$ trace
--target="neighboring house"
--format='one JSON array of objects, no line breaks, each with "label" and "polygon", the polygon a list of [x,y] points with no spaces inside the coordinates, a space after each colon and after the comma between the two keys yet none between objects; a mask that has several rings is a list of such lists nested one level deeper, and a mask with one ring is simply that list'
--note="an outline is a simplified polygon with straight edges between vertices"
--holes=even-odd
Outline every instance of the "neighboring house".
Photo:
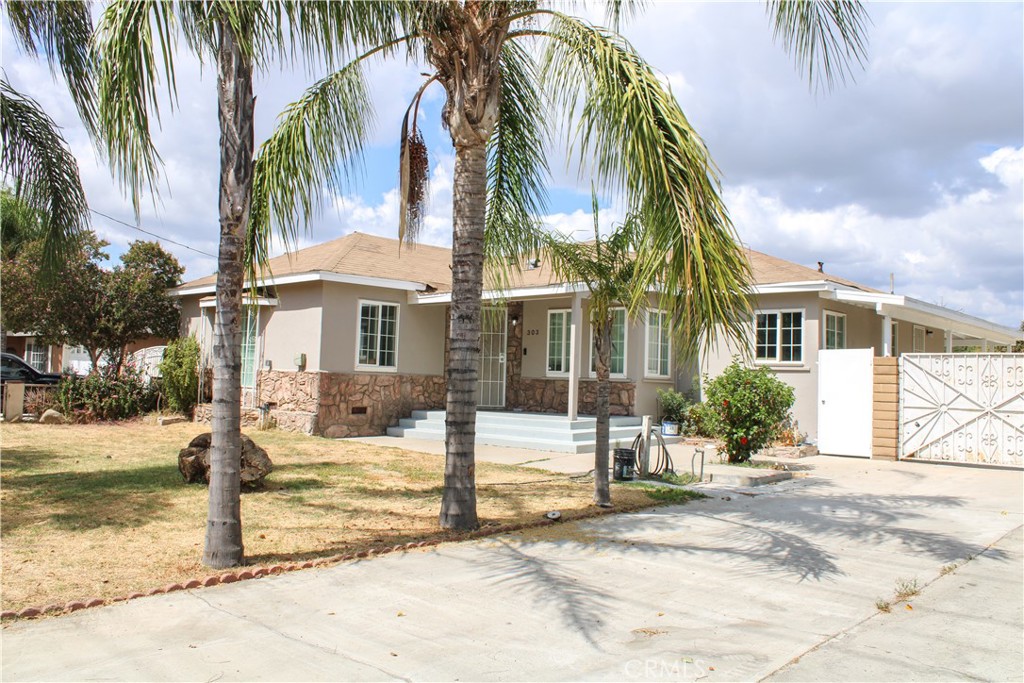
[{"label": "neighboring house", "polygon": [[[244,299],[242,360],[243,407],[250,421],[265,407],[280,426],[330,437],[378,434],[415,409],[443,409],[445,401],[445,374],[451,289],[450,250],[431,246],[402,247],[396,240],[355,233],[270,260],[270,272]],[[818,348],[875,348],[877,356],[914,350],[939,351],[959,343],[1012,342],[1015,331],[969,316],[901,296],[886,294],[789,262],[751,251],[757,313],[751,322],[750,353],[797,389],[796,417],[813,438],[817,396],[815,364]],[[593,415],[596,395],[585,286],[557,281],[543,262],[528,264],[505,291],[486,293],[478,399],[481,409]],[[621,415],[656,415],[658,388],[699,391],[695,378],[722,370],[735,351],[722,346],[695,363],[679,366],[673,352],[669,316],[653,307],[634,321],[620,308],[613,335],[611,413]],[[172,292],[182,300],[183,331],[200,339],[204,368],[211,367],[215,277],[210,276],[182,285]],[[200,406],[196,419],[209,419],[209,405]]]},{"label": "neighboring house", "polygon": [[65,349],[60,346],[43,344],[33,333],[8,332],[6,336],[6,347],[3,351],[15,355],[23,359],[36,370],[43,373],[54,373],[61,372]]},{"label": "neighboring house", "polygon": [[[33,333],[7,333],[7,345],[4,351],[19,356],[39,372],[50,373],[69,373],[84,376],[91,371],[92,366],[89,354],[83,347],[64,345],[48,345],[41,343]],[[133,342],[127,347],[127,354],[134,354],[140,350],[166,344],[167,340],[163,338],[150,336]],[[106,360],[101,356],[99,363],[101,367],[106,364]]]}]

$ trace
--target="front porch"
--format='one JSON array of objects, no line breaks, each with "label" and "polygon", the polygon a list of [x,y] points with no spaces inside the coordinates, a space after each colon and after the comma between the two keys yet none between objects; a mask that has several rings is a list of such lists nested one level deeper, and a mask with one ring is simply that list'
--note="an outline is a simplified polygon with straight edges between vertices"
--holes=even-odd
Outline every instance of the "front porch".
[{"label": "front porch", "polygon": [[[476,445],[503,446],[564,453],[589,453],[595,451],[596,417],[581,417],[571,421],[567,415],[488,411],[480,410],[477,414]],[[443,442],[445,437],[445,410],[414,410],[410,418],[401,419],[398,426],[387,428],[387,436],[404,437]],[[629,447],[641,430],[641,417],[612,416],[610,427],[610,447]]]}]

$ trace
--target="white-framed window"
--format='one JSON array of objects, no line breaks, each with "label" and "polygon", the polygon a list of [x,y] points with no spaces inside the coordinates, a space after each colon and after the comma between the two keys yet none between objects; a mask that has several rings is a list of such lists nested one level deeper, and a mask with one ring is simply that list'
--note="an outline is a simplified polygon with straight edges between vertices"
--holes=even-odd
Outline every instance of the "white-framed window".
[{"label": "white-framed window", "polygon": [[657,309],[648,310],[645,328],[645,344],[646,348],[645,361],[645,376],[652,378],[668,378],[670,374],[671,345],[670,322],[669,314],[665,311]]},{"label": "white-framed window", "polygon": [[897,322],[893,321],[891,324],[891,339],[890,350],[891,356],[898,356],[899,343],[898,342],[898,332],[899,326]]},{"label": "white-framed window", "polygon": [[399,305],[394,303],[359,300],[359,318],[356,365],[357,369],[368,369],[390,371],[397,371],[397,348]]},{"label": "white-framed window", "polygon": [[35,341],[27,341],[25,353],[25,361],[36,370],[39,372],[47,372],[48,350],[48,346],[39,343]]},{"label": "white-framed window", "polygon": [[571,345],[570,341],[571,325],[571,309],[548,310],[547,376],[568,376],[569,372]]},{"label": "white-framed window", "polygon": [[755,316],[755,357],[758,362],[799,364],[803,362],[803,326],[804,314],[803,310],[777,310],[773,311],[758,311]]},{"label": "white-framed window", "polygon": [[824,337],[823,349],[843,349],[847,348],[846,335],[846,314],[825,311],[824,316],[824,325],[823,329]]},{"label": "white-framed window", "polygon": [[915,325],[913,328],[913,353],[923,353],[926,349],[926,328]]},{"label": "white-framed window", "polygon": [[[610,371],[610,377],[622,378],[626,376],[626,361],[627,335],[626,308],[611,308],[612,317],[611,338]],[[591,341],[590,345],[591,353],[591,376],[596,376],[596,352],[594,344],[594,328],[591,326]]]},{"label": "white-framed window", "polygon": [[258,355],[257,348],[259,321],[259,309],[249,305],[243,304],[241,322],[242,341],[241,352],[241,387],[246,388],[255,388],[256,384]]}]

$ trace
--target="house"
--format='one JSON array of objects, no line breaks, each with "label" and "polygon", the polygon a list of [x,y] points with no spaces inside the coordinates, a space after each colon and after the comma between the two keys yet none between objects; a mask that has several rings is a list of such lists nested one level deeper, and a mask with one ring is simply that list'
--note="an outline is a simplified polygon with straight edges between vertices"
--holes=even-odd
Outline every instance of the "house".
[{"label": "house", "polygon": [[[92,370],[92,364],[88,351],[80,346],[44,344],[34,333],[8,332],[6,336],[6,347],[4,351],[20,357],[39,372],[48,373],[67,373],[85,376]],[[168,341],[162,337],[149,336],[137,340],[128,345],[126,349],[129,355],[141,350],[164,344]],[[106,364],[105,358],[100,357],[100,367]]]},{"label": "house", "polygon": [[[270,260],[270,270],[254,290],[249,288],[243,315],[242,375],[244,419],[254,421],[262,408],[282,427],[332,437],[380,434],[414,410],[444,409],[451,251],[428,245],[402,246],[395,240],[358,232]],[[1012,343],[1014,331],[977,318],[898,295],[888,294],[752,250],[748,255],[754,272],[756,301],[750,333],[752,362],[768,365],[797,390],[796,418],[813,439],[817,398],[816,356],[821,348],[874,348],[876,355],[948,349],[961,343]],[[596,385],[592,365],[586,289],[582,284],[558,282],[543,262],[529,262],[507,289],[486,293],[478,399],[480,409],[563,414],[571,419],[595,412]],[[680,365],[674,355],[668,314],[657,309],[655,297],[641,320],[628,320],[625,309],[619,309],[612,339],[612,415],[657,415],[657,389],[699,390],[698,376],[718,373],[738,350],[722,344],[695,363]],[[172,292],[182,300],[183,332],[199,338],[205,368],[210,367],[214,307],[215,275],[185,283]],[[200,405],[197,420],[209,419],[209,405]]]}]

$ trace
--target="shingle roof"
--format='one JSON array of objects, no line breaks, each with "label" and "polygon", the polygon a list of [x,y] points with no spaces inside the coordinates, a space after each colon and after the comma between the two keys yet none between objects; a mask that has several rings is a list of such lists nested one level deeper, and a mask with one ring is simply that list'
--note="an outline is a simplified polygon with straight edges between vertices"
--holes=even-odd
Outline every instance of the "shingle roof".
[{"label": "shingle roof", "polygon": [[[377,278],[421,282],[441,292],[451,291],[451,249],[427,245],[405,246],[396,239],[356,232],[343,237],[270,259],[270,274],[276,277],[324,271],[341,274]],[[827,281],[865,291],[878,291],[852,281],[841,278],[773,256],[747,249],[747,255],[750,262],[754,284],[763,285],[791,282],[814,282]],[[543,259],[537,268],[523,270],[513,278],[511,285],[516,288],[542,287],[558,283],[557,279]],[[181,289],[215,284],[215,274],[184,283]]]},{"label": "shingle roof", "polygon": [[[264,275],[277,277],[322,271],[349,275],[421,282],[441,291],[448,291],[451,287],[451,253],[449,249],[427,245],[401,246],[398,240],[358,232],[354,232],[346,236],[270,259],[269,270]],[[211,275],[185,283],[181,289],[215,284],[216,276]]]},{"label": "shingle roof", "polygon": [[864,285],[786,260],[749,249],[747,249],[747,254],[751,267],[754,284],[759,285],[776,284],[792,282],[814,282],[825,281],[847,286],[864,291],[876,292],[878,291]]}]

